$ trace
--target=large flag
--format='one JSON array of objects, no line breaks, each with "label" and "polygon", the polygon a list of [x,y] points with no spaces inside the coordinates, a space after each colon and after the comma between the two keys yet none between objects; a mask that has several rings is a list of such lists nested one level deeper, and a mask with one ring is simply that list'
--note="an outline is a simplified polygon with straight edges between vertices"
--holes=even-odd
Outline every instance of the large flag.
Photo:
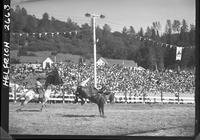
[{"label": "large flag", "polygon": [[182,54],[182,49],[184,48],[180,47],[177,47],[176,50],[176,60],[181,60]]}]

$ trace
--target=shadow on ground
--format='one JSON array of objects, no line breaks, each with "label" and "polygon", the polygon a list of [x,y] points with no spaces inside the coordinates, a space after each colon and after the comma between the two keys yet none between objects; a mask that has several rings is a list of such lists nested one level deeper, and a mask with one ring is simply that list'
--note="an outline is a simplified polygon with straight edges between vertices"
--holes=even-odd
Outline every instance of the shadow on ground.
[{"label": "shadow on ground", "polygon": [[18,110],[15,112],[41,112],[40,108],[39,110],[37,109],[31,109],[27,110],[28,109],[24,110]]},{"label": "shadow on ground", "polygon": [[61,114],[56,114],[63,117],[98,117],[95,115],[79,115],[75,114],[77,115],[73,114],[69,114],[65,115]]}]

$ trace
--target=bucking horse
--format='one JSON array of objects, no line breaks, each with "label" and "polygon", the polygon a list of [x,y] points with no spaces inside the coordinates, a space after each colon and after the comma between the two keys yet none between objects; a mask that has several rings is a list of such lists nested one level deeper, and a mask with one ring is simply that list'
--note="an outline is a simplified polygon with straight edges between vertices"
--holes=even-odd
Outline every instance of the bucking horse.
[{"label": "bucking horse", "polygon": [[[75,95],[75,103],[78,102],[78,98],[82,99],[81,100],[81,104],[83,105],[85,103],[84,98],[87,99],[88,99],[92,102],[98,105],[99,113],[100,111],[100,116],[104,116],[104,104],[106,103],[107,99],[108,96],[111,103],[112,102],[114,98],[114,94],[109,93],[111,92],[106,92],[100,91],[93,87],[92,86],[86,87],[78,85],[76,88]],[[56,68],[47,76],[45,84],[45,90],[50,84],[55,85],[59,85],[59,87],[63,85],[64,83],[60,76],[59,75],[58,71]],[[87,79],[86,81],[88,81]],[[63,90],[62,92],[64,92]]]},{"label": "bucking horse", "polygon": [[[41,105],[40,111],[42,111],[43,107],[46,107],[46,104],[50,97],[50,95],[52,91],[52,90],[51,86],[47,86],[49,87],[44,91],[43,90],[44,94],[43,97],[40,97],[40,94],[36,93],[37,92],[33,89],[30,89],[26,91],[24,91],[21,95],[17,100],[17,101],[21,101],[21,105],[19,109],[15,110],[18,111],[22,111],[22,107],[23,109],[27,103],[33,100],[41,101],[42,103],[42,107]],[[20,100],[23,98],[24,98],[24,100]]]},{"label": "bucking horse", "polygon": [[[42,112],[43,107],[46,107],[46,104],[50,97],[50,95],[52,92],[52,86],[50,85],[62,85],[63,83],[62,79],[60,77],[56,68],[48,74],[46,78],[45,84],[40,92],[41,92],[43,93],[38,93],[38,90],[34,89],[34,88],[24,92],[22,94],[17,100],[18,101],[21,101],[21,103],[21,105],[19,109],[17,109],[17,111],[21,111],[22,108],[24,108],[24,104],[25,105],[32,100],[34,100],[41,101],[42,103],[41,109],[40,109]],[[21,100],[21,99],[22,98],[26,99],[22,101]]]},{"label": "bucking horse", "polygon": [[107,101],[107,97],[105,96],[108,96],[110,101],[110,104],[114,99],[114,94],[112,94],[109,92],[105,92],[101,90],[97,90],[95,87],[89,86],[85,87],[81,86],[78,86],[75,92],[75,103],[78,102],[78,98],[82,99],[81,100],[81,104],[83,105],[85,103],[84,98],[87,99],[88,99],[92,102],[96,104],[97,104],[99,111],[101,117],[104,117],[104,105]]}]

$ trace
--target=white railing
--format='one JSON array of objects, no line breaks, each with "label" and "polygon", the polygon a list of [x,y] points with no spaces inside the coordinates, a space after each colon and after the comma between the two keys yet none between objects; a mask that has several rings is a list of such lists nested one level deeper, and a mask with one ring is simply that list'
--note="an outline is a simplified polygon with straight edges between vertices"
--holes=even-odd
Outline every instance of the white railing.
[{"label": "white railing", "polygon": [[[136,97],[132,96],[133,97],[127,96],[127,100],[126,101],[125,96],[121,95],[115,95],[115,99],[114,102],[117,103],[126,103],[124,102],[131,103],[162,103],[160,102],[165,103],[180,103],[184,104],[191,103],[191,104],[195,103],[195,98],[193,97],[163,97],[161,101],[161,97],[157,96],[148,96],[144,97],[140,96]],[[75,95],[71,94],[67,95],[64,96],[64,101],[67,102],[73,102],[74,100]],[[56,98],[53,94],[49,100],[49,102],[52,102],[63,101],[63,97],[61,96],[57,97]],[[11,93],[8,100],[13,101],[14,99],[14,97]],[[24,98],[21,98],[21,100],[24,100]],[[82,100],[78,99],[79,102]],[[86,101],[89,102],[89,100]]]},{"label": "white railing", "polygon": [[115,96],[115,102],[118,103],[125,103],[123,102],[132,103],[162,103],[160,102],[165,103],[180,103],[184,104],[187,103],[191,103],[191,104],[195,103],[195,98],[193,97],[178,97],[180,98],[176,97],[163,97],[161,101],[161,97],[155,96],[150,96],[144,97],[140,96],[136,97],[131,97],[127,96],[127,101],[124,96]]}]

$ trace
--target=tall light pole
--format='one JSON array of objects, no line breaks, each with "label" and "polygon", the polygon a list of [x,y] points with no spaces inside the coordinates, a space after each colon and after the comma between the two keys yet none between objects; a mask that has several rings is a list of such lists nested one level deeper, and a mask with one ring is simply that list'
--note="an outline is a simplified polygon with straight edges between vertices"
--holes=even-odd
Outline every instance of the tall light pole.
[{"label": "tall light pole", "polygon": [[96,17],[105,18],[105,16],[103,15],[99,15],[86,13],[85,16],[87,17],[91,17],[92,22],[93,26],[93,40],[94,54],[94,87],[97,88],[97,77],[96,62],[96,36],[95,23],[95,19]]}]

